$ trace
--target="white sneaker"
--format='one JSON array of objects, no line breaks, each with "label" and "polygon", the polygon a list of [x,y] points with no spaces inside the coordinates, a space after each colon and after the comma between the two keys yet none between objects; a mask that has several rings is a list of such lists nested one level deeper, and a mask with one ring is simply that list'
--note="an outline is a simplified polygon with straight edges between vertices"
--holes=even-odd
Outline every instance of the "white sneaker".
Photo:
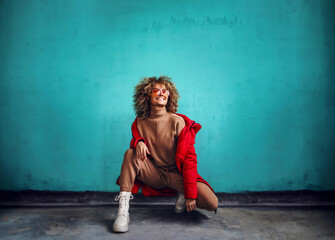
[{"label": "white sneaker", "polygon": [[178,198],[175,204],[175,208],[174,209],[175,213],[183,213],[185,210],[186,209],[185,202],[184,194],[182,193],[178,193]]},{"label": "white sneaker", "polygon": [[130,218],[129,215],[129,200],[134,198],[131,192],[126,192],[122,191],[115,199],[115,201],[119,201],[119,205],[118,212],[116,219],[113,225],[113,231],[116,232],[127,232],[129,229]]}]

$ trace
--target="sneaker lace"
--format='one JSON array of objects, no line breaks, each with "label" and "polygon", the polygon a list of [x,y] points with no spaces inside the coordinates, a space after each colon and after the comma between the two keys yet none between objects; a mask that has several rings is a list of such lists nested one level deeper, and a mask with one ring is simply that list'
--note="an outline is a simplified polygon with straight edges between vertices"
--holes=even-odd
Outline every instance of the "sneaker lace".
[{"label": "sneaker lace", "polygon": [[176,202],[176,204],[184,204],[185,202],[184,194],[180,194],[179,193],[178,198]]},{"label": "sneaker lace", "polygon": [[115,201],[119,201],[119,205],[118,214],[125,214],[129,209],[129,200],[131,200],[135,197],[131,194],[130,194],[128,202],[127,199],[127,195],[120,195],[122,194],[119,195],[115,197]]}]

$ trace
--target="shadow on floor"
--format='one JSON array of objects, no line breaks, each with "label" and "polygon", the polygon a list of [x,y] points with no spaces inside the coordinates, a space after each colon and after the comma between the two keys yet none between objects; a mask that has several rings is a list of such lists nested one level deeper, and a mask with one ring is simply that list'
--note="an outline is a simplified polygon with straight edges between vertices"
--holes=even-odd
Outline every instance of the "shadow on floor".
[{"label": "shadow on floor", "polygon": [[36,239],[40,240],[49,239],[74,239],[78,240],[85,239],[137,239],[142,238],[149,239],[190,239],[194,240],[203,239],[277,239],[296,240],[335,239],[335,209],[297,208],[224,208],[218,209],[217,214],[203,210],[196,210],[190,213],[175,214],[172,206],[152,206],[150,207],[130,207],[130,229],[127,233],[119,234],[112,233],[112,226],[117,213],[117,207],[78,207],[38,208],[0,208],[0,224],[1,240],[7,240]]},{"label": "shadow on floor", "polygon": [[[171,206],[168,206],[164,208],[160,207],[156,207],[136,208],[136,211],[132,211],[132,209],[130,209],[131,224],[134,225],[139,223],[154,222],[158,222],[167,225],[172,223],[175,224],[183,225],[187,226],[192,225],[194,226],[203,224],[208,218],[203,212],[197,211],[193,211],[189,213],[185,212],[185,213],[176,214]],[[114,212],[115,216],[111,219],[107,219],[101,222],[107,229],[110,233],[114,233],[112,230],[112,226],[116,217],[117,212]]]}]

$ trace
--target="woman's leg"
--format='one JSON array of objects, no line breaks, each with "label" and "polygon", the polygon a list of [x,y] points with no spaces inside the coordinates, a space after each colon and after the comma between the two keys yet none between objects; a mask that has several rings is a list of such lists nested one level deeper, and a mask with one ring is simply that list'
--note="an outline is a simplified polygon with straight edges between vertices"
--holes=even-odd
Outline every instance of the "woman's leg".
[{"label": "woman's leg", "polygon": [[125,154],[121,169],[121,174],[119,179],[120,189],[120,195],[115,199],[119,199],[119,204],[118,213],[113,225],[113,232],[124,232],[128,231],[129,227],[130,218],[129,213],[129,201],[131,198],[131,191],[134,184],[135,178],[137,178],[149,186],[156,188],[160,188],[162,183],[160,174],[150,160],[146,160],[142,161],[136,157],[135,149],[128,149]]},{"label": "woman's leg", "polygon": [[217,209],[218,205],[218,199],[214,193],[206,184],[201,182],[197,182],[198,197],[197,198],[197,207],[208,210],[209,211],[213,211]]},{"label": "woman's leg", "polygon": [[157,169],[149,159],[145,160],[144,161],[136,157],[136,149],[128,149],[124,155],[123,163],[122,164],[120,178],[119,177],[120,191],[131,192],[136,177],[138,179],[147,185],[153,188],[159,189],[164,187],[163,177]]},{"label": "woman's leg", "polygon": [[[197,189],[198,193],[196,201],[197,203],[197,207],[208,210],[209,211],[213,211],[217,209],[218,205],[218,199],[215,194],[206,184],[201,182],[197,182]],[[169,178],[168,187],[174,189],[180,193],[184,193],[183,180],[183,179],[182,175],[178,172],[179,173],[173,172],[169,172]]]}]

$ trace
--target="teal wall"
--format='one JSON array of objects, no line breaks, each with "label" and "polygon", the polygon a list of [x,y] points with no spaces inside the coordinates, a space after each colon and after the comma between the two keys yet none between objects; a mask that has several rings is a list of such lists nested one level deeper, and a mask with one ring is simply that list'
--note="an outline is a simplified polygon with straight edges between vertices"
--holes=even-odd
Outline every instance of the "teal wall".
[{"label": "teal wall", "polygon": [[210,182],[216,191],[222,192],[296,190],[335,190],[335,90],[334,75],[335,45],[334,2],[313,0],[279,1],[260,0],[254,1],[224,1],[174,0],[165,1],[49,0],[1,0],[0,8],[0,190],[32,189],[36,190],[103,191],[119,191],[115,181],[118,177],[123,156],[131,138],[130,126],[135,117],[132,107],[133,86],[144,76],[168,75],[173,78],[181,94],[179,112],[187,115],[203,126],[196,139],[199,173]]}]

